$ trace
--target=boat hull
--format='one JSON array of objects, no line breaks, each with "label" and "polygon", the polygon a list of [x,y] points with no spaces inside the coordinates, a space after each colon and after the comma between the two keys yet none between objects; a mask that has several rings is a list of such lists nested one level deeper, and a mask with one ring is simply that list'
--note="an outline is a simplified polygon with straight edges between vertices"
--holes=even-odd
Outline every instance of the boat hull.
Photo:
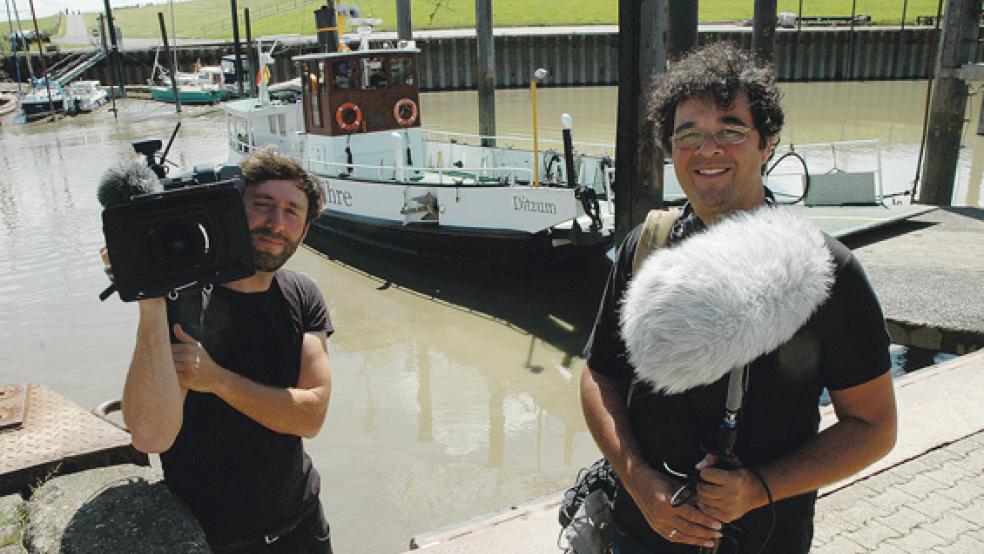
[{"label": "boat hull", "polygon": [[[179,89],[179,97],[182,104],[215,104],[224,100],[224,93],[220,90],[183,90]],[[168,87],[151,87],[150,90],[152,99],[163,102],[170,103],[175,103],[175,97],[172,89]]]},{"label": "boat hull", "polygon": [[52,114],[51,108],[53,107],[55,112],[60,112],[64,111],[64,100],[61,97],[50,102],[46,100],[42,101],[21,101],[21,108],[27,120],[32,120],[41,118]]}]

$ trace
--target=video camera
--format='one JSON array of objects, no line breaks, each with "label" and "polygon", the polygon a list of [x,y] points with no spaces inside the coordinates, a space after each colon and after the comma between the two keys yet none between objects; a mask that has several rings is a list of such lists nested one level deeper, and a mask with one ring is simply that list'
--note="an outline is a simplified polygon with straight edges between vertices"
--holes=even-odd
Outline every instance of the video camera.
[{"label": "video camera", "polygon": [[102,214],[104,235],[111,260],[114,282],[99,298],[104,299],[116,290],[124,301],[175,295],[178,291],[205,287],[248,277],[255,273],[254,258],[241,192],[244,183],[241,168],[233,165],[213,166],[195,166],[192,172],[168,178],[165,163],[168,148],[159,160],[155,157],[162,144],[160,140],[133,142],[135,152],[145,155],[149,169],[135,163],[121,170],[109,170],[100,184],[99,197],[105,209]]}]

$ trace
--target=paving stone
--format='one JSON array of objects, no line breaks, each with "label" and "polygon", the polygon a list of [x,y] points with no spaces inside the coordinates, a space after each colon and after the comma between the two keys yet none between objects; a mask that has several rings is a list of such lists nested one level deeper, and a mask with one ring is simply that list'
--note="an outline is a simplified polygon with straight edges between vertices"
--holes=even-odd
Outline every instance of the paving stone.
[{"label": "paving stone", "polygon": [[922,461],[918,457],[891,468],[890,471],[901,478],[908,480],[924,472],[933,468],[933,466]]},{"label": "paving stone", "polygon": [[958,536],[975,528],[974,524],[961,517],[951,514],[945,514],[935,521],[919,526],[918,528],[935,534],[943,538],[948,542],[954,541]]},{"label": "paving stone", "polygon": [[897,486],[897,489],[910,495],[918,499],[921,499],[938,492],[946,487],[938,481],[928,477],[928,471],[915,476],[907,482]]},{"label": "paving stone", "polygon": [[851,541],[843,536],[838,536],[828,543],[816,549],[811,549],[811,554],[860,554],[868,552],[866,548],[858,544]]},{"label": "paving stone", "polygon": [[941,495],[954,500],[962,504],[969,504],[976,498],[984,496],[984,476],[979,477],[965,478],[958,481],[954,486],[946,488],[940,491]]},{"label": "paving stone", "polygon": [[885,490],[871,501],[877,505],[885,507],[890,512],[901,506],[906,506],[918,502],[918,499],[896,487]]},{"label": "paving stone", "polygon": [[932,549],[947,544],[949,541],[935,534],[921,528],[917,528],[908,533],[898,538],[890,539],[886,544],[896,547],[904,551],[914,553],[918,553]]},{"label": "paving stone", "polygon": [[934,517],[928,515],[915,510],[907,506],[900,506],[895,512],[884,517],[873,520],[901,532],[907,532],[923,524],[933,521]]},{"label": "paving stone", "polygon": [[911,554],[903,550],[902,550],[896,546],[886,543],[882,543],[877,546],[872,552],[875,554]]},{"label": "paving stone", "polygon": [[925,498],[919,499],[909,503],[908,506],[935,519],[939,517],[945,512],[955,510],[961,508],[962,504],[941,494],[935,494]]},{"label": "paving stone", "polygon": [[951,450],[947,447],[942,447],[931,451],[919,457],[920,460],[925,463],[931,465],[943,465],[950,461],[958,460],[964,457],[964,454],[959,454]]},{"label": "paving stone", "polygon": [[844,537],[851,541],[861,545],[870,550],[874,550],[878,545],[892,538],[901,537],[902,533],[897,530],[875,521],[868,521],[856,531],[845,533]]},{"label": "paving stone", "polygon": [[941,554],[979,554],[984,551],[984,543],[978,540],[973,539],[966,535],[962,535],[955,541],[946,545],[938,547],[932,551]]},{"label": "paving stone", "polygon": [[979,497],[974,499],[971,503],[953,512],[954,515],[961,517],[978,526],[984,526],[984,497]]},{"label": "paving stone", "polygon": [[[938,468],[924,474],[926,476],[932,479],[949,486],[955,485],[957,481],[973,476],[975,472],[969,467],[955,462],[951,461],[941,464]],[[958,461],[964,458],[957,458]]]},{"label": "paving stone", "polygon": [[894,510],[877,506],[866,500],[861,500],[843,510],[837,511],[837,516],[844,520],[845,524],[842,529],[846,531],[853,531],[877,517],[886,515]]}]

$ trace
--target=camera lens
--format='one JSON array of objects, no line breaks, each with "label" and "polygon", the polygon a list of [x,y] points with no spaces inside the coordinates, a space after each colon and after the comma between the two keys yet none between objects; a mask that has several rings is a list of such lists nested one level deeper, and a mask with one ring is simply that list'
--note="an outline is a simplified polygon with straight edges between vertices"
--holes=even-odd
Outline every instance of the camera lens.
[{"label": "camera lens", "polygon": [[148,234],[147,252],[150,263],[158,271],[172,271],[188,269],[192,269],[199,266],[205,262],[209,256],[210,252],[209,236],[205,225],[201,222],[193,220],[173,220],[161,222],[151,228]]}]

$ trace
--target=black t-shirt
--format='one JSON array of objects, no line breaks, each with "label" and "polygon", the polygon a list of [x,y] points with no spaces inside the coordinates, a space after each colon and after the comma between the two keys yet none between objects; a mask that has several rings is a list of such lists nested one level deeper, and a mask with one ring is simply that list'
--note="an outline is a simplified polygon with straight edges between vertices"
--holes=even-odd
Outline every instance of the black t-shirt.
[{"label": "black t-shirt", "polygon": [[[260,538],[300,511],[307,501],[316,501],[321,481],[298,436],[278,433],[263,426],[212,394],[189,391],[185,400],[183,426],[172,448],[160,455],[167,485],[187,503],[213,545]],[[305,332],[333,332],[322,295],[313,280],[282,269],[276,273],[269,290],[258,293],[242,293],[220,286],[213,287],[200,327],[202,296],[199,292],[185,294],[168,304],[169,322],[180,323],[189,334],[199,340],[218,365],[261,384],[283,388],[296,386],[300,370],[301,346]]]},{"label": "black t-shirt", "polygon": [[[889,341],[881,309],[860,264],[850,251],[837,240],[826,236],[826,243],[835,261],[835,282],[830,296],[794,336],[776,350],[759,357],[750,364],[747,390],[739,421],[735,452],[745,465],[756,466],[779,457],[810,440],[817,432],[820,418],[818,406],[822,389],[841,390],[869,381],[890,369]],[[636,386],[628,416],[643,455],[652,467],[661,469],[666,462],[674,470],[686,474],[703,455],[699,445],[720,427],[724,413],[728,375],[715,383],[674,395],[654,392],[642,383]],[[608,281],[594,327],[584,352],[590,369],[627,385],[635,376],[618,326],[620,306],[632,273],[632,261],[641,232],[640,225],[625,238]],[[766,552],[784,553],[808,552],[812,531],[813,510],[816,494],[812,493],[776,502],[777,522]],[[651,548],[656,552],[692,552],[696,549],[668,543],[652,530],[626,490],[620,487],[615,502],[616,523],[633,539]],[[772,515],[767,507],[755,510],[733,523],[742,530],[739,545],[724,539],[720,552],[757,552],[763,543]],[[685,227],[678,223],[670,237],[670,245],[704,229],[697,219]]]}]

